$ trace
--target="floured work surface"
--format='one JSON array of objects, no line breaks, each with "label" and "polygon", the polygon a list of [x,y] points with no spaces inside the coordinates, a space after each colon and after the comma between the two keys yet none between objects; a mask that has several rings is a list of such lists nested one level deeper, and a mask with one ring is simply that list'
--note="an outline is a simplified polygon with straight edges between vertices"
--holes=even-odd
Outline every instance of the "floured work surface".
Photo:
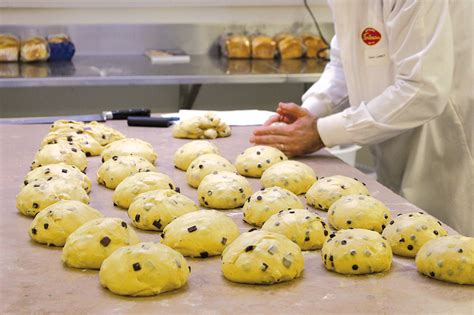
[{"label": "floured work surface", "polygon": [[[230,313],[288,313],[296,314],[311,313],[431,313],[472,314],[474,307],[474,287],[455,285],[424,277],[416,271],[414,260],[395,256],[390,273],[365,276],[343,276],[328,271],[324,268],[319,251],[305,252],[305,270],[301,278],[291,282],[268,286],[236,284],[225,280],[221,274],[219,257],[203,259],[187,259],[192,269],[188,285],[180,290],[146,298],[132,298],[116,296],[99,285],[98,271],[70,269],[61,264],[61,248],[43,246],[30,241],[27,231],[32,219],[19,214],[15,207],[15,197],[42,138],[48,133],[48,125],[8,126],[2,125],[0,129],[1,145],[1,175],[0,260],[1,302],[0,313],[72,313],[76,314],[95,313],[171,313]],[[185,173],[173,167],[173,154],[177,148],[189,140],[171,138],[171,129],[127,127],[124,121],[106,122],[129,137],[136,137],[152,143],[158,154],[157,170],[167,174],[181,187],[181,192],[197,202],[197,191],[186,184]],[[416,207],[350,166],[331,156],[321,154],[316,156],[299,159],[313,167],[319,177],[338,174],[359,178],[366,182],[372,195],[387,204],[393,216],[401,212],[420,211]],[[113,206],[112,191],[97,184],[95,174],[101,163],[100,157],[88,158],[89,164],[87,174],[94,183],[91,194],[91,206],[103,212],[105,216],[118,217],[130,222],[126,211]],[[236,156],[247,147],[252,127],[234,127],[232,137],[214,140],[224,156],[233,162]],[[224,211],[235,220],[243,233],[252,227],[242,222],[241,210]],[[136,230],[142,241],[159,241],[159,233]],[[261,188],[259,180],[249,179],[255,191]],[[313,210],[325,218],[327,213]],[[456,232],[448,228],[450,235]]]}]

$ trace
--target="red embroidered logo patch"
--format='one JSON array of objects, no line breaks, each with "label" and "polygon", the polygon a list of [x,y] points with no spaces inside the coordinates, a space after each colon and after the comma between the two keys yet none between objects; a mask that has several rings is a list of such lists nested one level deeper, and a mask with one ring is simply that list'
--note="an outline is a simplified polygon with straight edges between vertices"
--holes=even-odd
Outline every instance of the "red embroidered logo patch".
[{"label": "red embroidered logo patch", "polygon": [[381,36],[380,32],[373,28],[369,27],[365,29],[364,29],[361,35],[361,37],[364,43],[370,46],[377,44],[380,40],[382,36]]}]

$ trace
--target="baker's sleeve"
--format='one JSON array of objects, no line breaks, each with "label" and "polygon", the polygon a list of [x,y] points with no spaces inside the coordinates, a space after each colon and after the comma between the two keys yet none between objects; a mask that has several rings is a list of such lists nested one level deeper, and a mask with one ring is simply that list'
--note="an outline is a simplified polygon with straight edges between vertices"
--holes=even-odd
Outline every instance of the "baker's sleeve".
[{"label": "baker's sleeve", "polygon": [[407,130],[418,127],[435,118],[443,112],[447,104],[451,87],[454,63],[452,33],[448,0],[429,1],[417,0],[398,1],[392,0],[393,5],[387,4],[393,9],[384,16],[388,40],[390,56],[395,72],[394,84],[386,88],[383,93],[367,102],[363,102],[356,107],[348,108],[341,112],[318,120],[317,127],[321,137],[326,146],[332,146],[352,143],[361,144],[371,144],[378,143],[400,134]]},{"label": "baker's sleeve", "polygon": [[339,53],[339,49],[336,36],[334,36],[331,42],[330,61],[326,66],[324,71],[320,78],[311,88],[306,91],[302,97],[302,106],[318,117],[323,117],[339,111],[348,106],[347,89]]}]

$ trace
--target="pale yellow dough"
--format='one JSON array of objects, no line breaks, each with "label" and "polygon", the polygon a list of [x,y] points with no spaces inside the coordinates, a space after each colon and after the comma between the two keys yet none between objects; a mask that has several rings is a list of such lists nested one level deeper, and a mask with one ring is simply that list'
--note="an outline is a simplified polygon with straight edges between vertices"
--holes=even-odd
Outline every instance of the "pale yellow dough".
[{"label": "pale yellow dough", "polygon": [[305,209],[294,209],[290,210],[283,210],[269,218],[262,227],[262,230],[282,234],[295,243],[303,250],[313,250],[320,249],[329,233],[326,224],[321,217]]},{"label": "pale yellow dough", "polygon": [[207,175],[201,182],[198,188],[198,196],[200,204],[208,208],[223,209],[233,209],[242,206],[247,198],[252,194],[252,188],[246,178],[238,174],[226,171],[221,171]]},{"label": "pale yellow dough", "polygon": [[137,196],[133,201],[128,210],[128,215],[130,218],[133,226],[143,230],[149,230],[160,231],[168,225],[172,221],[178,217],[187,213],[198,210],[198,206],[189,198],[173,190],[167,189],[160,190],[157,190],[145,192]]},{"label": "pale yellow dough", "polygon": [[30,238],[39,243],[57,246],[64,246],[66,240],[69,235],[86,222],[103,217],[103,215],[97,210],[81,202],[73,200],[63,200],[49,206],[36,215],[28,231]]},{"label": "pale yellow dough", "polygon": [[77,167],[83,172],[87,167],[87,159],[85,154],[81,150],[78,146],[71,144],[67,142],[59,142],[61,143],[46,145],[44,146],[36,153],[34,161],[32,163],[31,169],[34,169],[43,166],[51,164],[64,163],[69,165],[73,165]]},{"label": "pale yellow dough", "polygon": [[248,198],[243,207],[243,220],[247,223],[260,227],[273,215],[282,210],[299,209],[304,207],[304,206],[300,199],[293,193],[280,187],[274,186],[255,192],[252,196]]},{"label": "pale yellow dough", "polygon": [[155,166],[153,165],[147,160],[142,157],[136,156],[120,156],[116,157],[114,156],[113,158],[108,160],[101,165],[97,172],[97,180],[99,184],[103,185],[108,188],[114,189],[126,178],[137,173],[143,172],[156,171]]},{"label": "pale yellow dough", "polygon": [[116,294],[130,296],[150,296],[155,295],[180,288],[186,284],[190,271],[190,269],[184,257],[178,252],[164,245],[157,243],[148,242],[126,247],[119,248],[102,263],[99,274],[101,285]]},{"label": "pale yellow dough", "polygon": [[315,208],[327,211],[334,202],[344,196],[354,194],[369,195],[369,192],[363,183],[356,179],[338,175],[329,177],[321,178],[315,183],[311,187],[307,192],[305,197],[306,197],[307,204]]},{"label": "pale yellow dough", "polygon": [[222,271],[225,278],[234,282],[256,284],[270,284],[292,280],[300,276],[304,268],[304,259],[301,250],[298,245],[290,241],[284,236],[280,234],[266,231],[255,231],[242,234],[223,251],[222,258]]},{"label": "pale yellow dough", "polygon": [[50,131],[55,131],[59,129],[67,128],[71,130],[83,130],[85,124],[82,122],[70,120],[56,120],[50,127]]},{"label": "pale yellow dough", "polygon": [[173,128],[172,133],[175,138],[200,139],[214,139],[218,137],[227,137],[231,135],[231,129],[226,123],[222,122],[220,118],[215,115],[211,113],[207,113],[207,114],[200,116],[191,117],[182,121],[178,122]]},{"label": "pale yellow dough", "polygon": [[389,271],[392,261],[392,252],[390,246],[386,240],[377,232],[363,229],[350,229],[348,230],[341,230],[330,235],[326,240],[321,251],[321,255],[325,268],[328,270],[343,274],[368,274]]},{"label": "pale yellow dough", "polygon": [[402,214],[394,218],[387,226],[383,232],[383,236],[388,240],[392,248],[394,254],[407,257],[415,257],[420,248],[428,241],[435,238],[447,235],[447,231],[444,229],[439,221],[430,215],[420,212],[422,213],[412,213]]},{"label": "pale yellow dough", "polygon": [[177,189],[172,179],[166,174],[155,172],[140,172],[142,173],[137,173],[126,178],[117,186],[113,194],[114,205],[126,209],[128,209],[135,197],[144,192],[160,189]]},{"label": "pale yellow dough", "polygon": [[157,158],[157,155],[153,148],[151,144],[142,140],[134,138],[125,138],[120,140],[115,141],[107,145],[104,149],[101,155],[102,157],[102,161],[105,162],[114,157],[125,156],[134,156],[141,157],[147,160],[152,164],[154,164]]},{"label": "pale yellow dough", "polygon": [[283,161],[274,165],[269,168],[262,174],[261,181],[264,187],[266,188],[274,186],[278,186],[286,189],[298,195],[306,192],[316,180],[315,172],[307,165],[301,162],[290,160],[286,161]]},{"label": "pale yellow dough", "polygon": [[391,220],[390,210],[380,201],[374,198],[369,196],[353,194],[342,197],[331,205],[328,211],[328,223],[337,230],[353,228],[358,228],[372,230],[381,233]]},{"label": "pale yellow dough", "polygon": [[220,155],[220,152],[217,146],[210,142],[205,140],[196,140],[187,143],[182,146],[175,152],[174,157],[174,163],[177,168],[186,171],[193,160],[202,155],[211,153]]},{"label": "pale yellow dough", "polygon": [[287,160],[286,155],[278,149],[268,146],[259,145],[257,146],[250,147],[236,157],[235,164],[238,172],[243,176],[260,178],[265,170],[266,170],[273,165],[282,161]]},{"label": "pale yellow dough", "polygon": [[70,234],[66,241],[62,254],[62,260],[67,266],[76,268],[99,269],[103,261],[117,249],[124,246],[133,245],[139,243],[139,239],[134,230],[121,219],[117,218],[101,218],[87,222]]},{"label": "pale yellow dough", "polygon": [[88,156],[95,156],[100,155],[104,147],[92,137],[90,135],[79,130],[72,130],[68,128],[63,128],[52,131],[42,140],[41,147],[50,144],[54,144],[62,141],[67,142],[74,145],[78,147]]},{"label": "pale yellow dough", "polygon": [[96,141],[100,143],[100,145],[105,146],[110,143],[126,138],[123,134],[115,129],[108,126],[104,124],[96,122],[97,121],[92,121],[92,122],[85,124],[83,128],[84,132],[92,136]]},{"label": "pale yellow dough", "polygon": [[474,285],[474,238],[456,235],[437,238],[430,240],[421,247],[416,256],[416,266],[418,271],[423,274],[432,278],[453,283]]},{"label": "pale yellow dough", "polygon": [[164,230],[162,236],[162,243],[175,249],[185,256],[205,258],[211,256],[220,255],[226,246],[231,243],[238,237],[240,233],[239,229],[232,219],[223,213],[213,210],[200,210],[183,215],[171,222]]},{"label": "pale yellow dough", "polygon": [[225,171],[236,172],[236,169],[234,165],[222,156],[215,154],[204,154],[194,159],[188,168],[186,172],[186,176],[188,184],[193,188],[197,188],[201,182],[204,177],[212,173],[219,171]]},{"label": "pale yellow dough", "polygon": [[89,202],[89,197],[86,191],[81,186],[79,182],[60,178],[54,178],[56,179],[46,180],[39,179],[28,184],[22,188],[16,198],[16,206],[20,213],[27,216],[34,216],[45,208],[62,200],[76,200],[88,204]]},{"label": "pale yellow dough", "polygon": [[50,164],[45,166],[39,167],[31,171],[25,176],[24,181],[25,186],[29,183],[39,180],[47,180],[50,178],[54,179],[59,178],[67,179],[69,181],[77,181],[80,185],[86,192],[90,192],[92,184],[90,179],[75,166],[73,165],[68,165],[64,163],[59,163],[55,164]]}]

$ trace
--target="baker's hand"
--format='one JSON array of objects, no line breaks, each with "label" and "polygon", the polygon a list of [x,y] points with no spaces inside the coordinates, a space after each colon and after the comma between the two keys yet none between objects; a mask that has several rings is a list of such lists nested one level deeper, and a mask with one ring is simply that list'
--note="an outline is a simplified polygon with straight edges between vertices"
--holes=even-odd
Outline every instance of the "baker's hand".
[{"label": "baker's hand", "polygon": [[[298,156],[314,152],[324,147],[316,127],[317,117],[314,116],[305,109],[293,103],[280,103],[277,111],[279,115],[272,116],[262,127],[256,128],[250,138],[250,142],[254,144],[269,145],[277,148],[284,152],[288,157]],[[270,125],[275,122],[285,122],[287,125]]]}]

